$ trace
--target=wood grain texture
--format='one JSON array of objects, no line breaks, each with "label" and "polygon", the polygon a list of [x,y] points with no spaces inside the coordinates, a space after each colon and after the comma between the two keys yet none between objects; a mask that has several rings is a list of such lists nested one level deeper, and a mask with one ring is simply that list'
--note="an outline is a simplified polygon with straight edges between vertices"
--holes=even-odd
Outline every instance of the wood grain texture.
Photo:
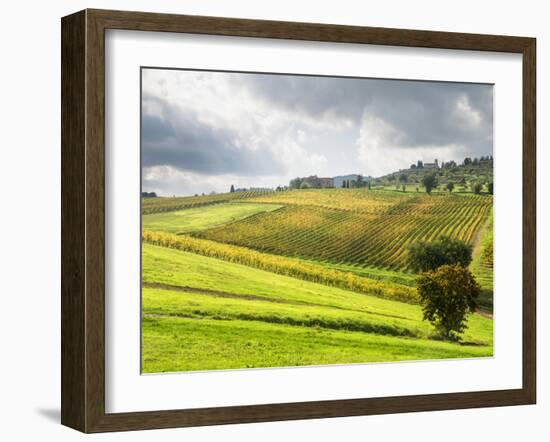
[{"label": "wood grain texture", "polygon": [[98,425],[105,413],[105,265],[105,83],[105,71],[104,28],[100,21],[91,19],[90,14],[87,10],[86,27],[86,102],[87,106],[86,123],[86,221],[86,342],[87,349],[86,374],[87,403],[86,408],[86,431],[90,431]]},{"label": "wood grain texture", "polygon": [[524,49],[523,54],[523,388],[533,404],[536,402],[536,245],[536,115],[536,39],[531,39]]},{"label": "wood grain texture", "polygon": [[83,49],[85,38],[85,12],[80,12],[63,19],[62,34],[62,64],[61,68],[62,82],[61,98],[62,110],[61,203],[62,262],[61,269],[62,284],[61,309],[62,328],[61,339],[61,355],[62,396],[61,419],[63,424],[79,429],[85,429],[85,407],[86,403],[84,374],[86,353],[85,340],[85,262],[86,258],[85,243],[85,196],[84,191],[85,161],[84,157],[85,145],[85,55]]},{"label": "wood grain texture", "polygon": [[[536,398],[536,325],[535,321],[536,265],[536,179],[535,136],[536,130],[535,71],[535,40],[531,38],[329,25],[114,11],[86,10],[64,18],[62,22],[62,415],[62,423],[84,432],[95,432],[319,418],[510,405],[533,404]],[[105,414],[105,119],[105,60],[104,35],[106,29],[118,29],[335,42],[522,53],[523,59],[523,388],[509,390],[295,403],[111,414]]]},{"label": "wood grain texture", "polygon": [[512,52],[521,53],[530,39],[521,37],[428,31],[369,27],[276,21],[166,14],[120,11],[98,10],[87,10],[94,18],[101,21],[106,29],[121,29],[166,32],[179,32],[201,34],[314,41],[402,46],[485,51]]}]

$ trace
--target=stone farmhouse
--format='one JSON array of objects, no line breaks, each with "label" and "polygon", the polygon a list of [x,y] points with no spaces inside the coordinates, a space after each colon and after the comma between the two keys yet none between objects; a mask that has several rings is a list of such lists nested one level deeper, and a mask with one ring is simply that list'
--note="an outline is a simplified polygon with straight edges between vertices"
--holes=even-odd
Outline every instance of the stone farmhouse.
[{"label": "stone farmhouse", "polygon": [[358,174],[349,174],[351,175],[338,176],[334,177],[333,180],[333,187],[339,188],[343,187],[344,180],[345,181],[350,181],[348,182],[357,181],[359,176]]},{"label": "stone farmhouse", "polygon": [[426,169],[439,169],[438,159],[435,159],[434,163],[423,163],[423,168]]},{"label": "stone farmhouse", "polygon": [[331,188],[335,187],[333,178],[327,177],[319,177],[315,175],[314,175],[304,178],[303,177],[302,183],[306,183],[310,188]]}]

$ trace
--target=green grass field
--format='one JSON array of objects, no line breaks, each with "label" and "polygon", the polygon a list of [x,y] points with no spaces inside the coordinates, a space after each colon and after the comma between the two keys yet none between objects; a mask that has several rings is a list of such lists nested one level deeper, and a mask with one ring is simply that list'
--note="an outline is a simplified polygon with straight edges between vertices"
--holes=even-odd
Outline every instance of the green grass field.
[{"label": "green grass field", "polygon": [[143,322],[143,371],[147,373],[223,369],[274,367],[352,363],[360,363],[380,361],[419,360],[465,357],[477,357],[491,355],[487,351],[475,346],[460,346],[431,340],[399,338],[317,328],[273,324],[256,321],[201,319],[145,316]]},{"label": "green grass field", "polygon": [[[319,364],[341,362],[337,358],[359,352],[350,362],[375,362],[404,359],[429,359],[488,356],[492,355],[492,320],[477,314],[471,316],[463,344],[451,344],[430,339],[432,328],[421,319],[421,307],[299,280],[232,263],[151,245],[144,245],[143,264],[143,313],[144,319],[143,370],[147,372],[277,366],[285,359],[290,365]],[[276,358],[270,361],[266,354],[254,363],[254,356],[245,351],[250,342],[263,343],[274,352]],[[331,339],[340,341],[315,362],[311,362],[314,355],[311,349],[328,347]],[[170,357],[165,354],[166,345],[176,342],[186,342],[185,348],[174,348],[169,351]],[[240,344],[244,347],[233,354],[227,349],[229,335],[232,347]],[[193,338],[180,335],[179,330],[187,330],[194,326]],[[257,330],[261,335],[241,336],[245,331]],[[286,336],[278,343],[272,336]],[[221,333],[216,340],[215,329]],[[207,273],[206,269],[214,269],[214,273]],[[195,360],[201,350],[200,361]],[[303,342],[307,335],[311,341]],[[385,351],[391,354],[388,360]]]},{"label": "green grass field", "polygon": [[197,231],[219,226],[235,221],[244,219],[252,215],[265,212],[270,212],[282,207],[281,205],[269,204],[247,203],[232,203],[220,203],[209,205],[206,207],[197,207],[181,210],[155,213],[143,215],[142,220],[142,228],[146,230],[167,232],[179,234]]},{"label": "green grass field", "polygon": [[444,234],[464,239],[474,246],[472,269],[484,289],[484,310],[489,312],[492,302],[492,197],[467,194],[422,195],[384,190],[348,189],[326,189],[285,192],[240,193],[184,198],[148,198],[143,218],[144,240],[142,251],[142,366],[145,373],[158,372],[332,364],[493,356],[493,319],[489,314],[471,314],[461,343],[440,341],[434,336],[433,327],[422,319],[421,307],[415,303],[415,276],[404,265],[408,245],[419,239],[429,240]]}]

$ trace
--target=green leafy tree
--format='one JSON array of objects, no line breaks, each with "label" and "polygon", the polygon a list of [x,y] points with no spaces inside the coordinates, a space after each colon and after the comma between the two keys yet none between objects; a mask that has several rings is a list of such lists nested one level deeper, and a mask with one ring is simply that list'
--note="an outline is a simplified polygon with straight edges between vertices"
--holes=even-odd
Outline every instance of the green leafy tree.
[{"label": "green leafy tree", "polygon": [[230,193],[236,192],[235,191],[235,189],[233,183],[230,188]]},{"label": "green leafy tree", "polygon": [[292,179],[289,184],[289,187],[292,189],[297,189],[301,188],[302,180],[302,179],[298,177],[293,179]]},{"label": "green leafy tree", "polygon": [[408,255],[408,261],[409,267],[415,271],[420,272],[432,271],[443,265],[451,265],[458,264],[466,267],[471,263],[472,257],[472,246],[458,239],[454,239],[449,237],[443,237],[435,241],[430,242],[420,241],[415,243],[410,247]]},{"label": "green leafy tree", "polygon": [[422,184],[426,190],[426,193],[430,194],[433,189],[437,187],[438,183],[437,178],[434,174],[428,174],[423,177],[421,181]]},{"label": "green leafy tree", "polygon": [[408,179],[407,175],[403,173],[399,177],[399,181],[402,183],[407,183]]},{"label": "green leafy tree", "polygon": [[451,192],[452,194],[452,190],[453,191],[455,186],[453,182],[448,182],[446,186],[446,187],[450,194]]},{"label": "green leafy tree", "polygon": [[417,288],[423,311],[423,319],[433,324],[439,336],[447,340],[460,341],[460,336],[467,327],[467,315],[475,311],[481,288],[470,271],[460,265],[444,265],[435,270],[422,274],[417,281]]},{"label": "green leafy tree", "polygon": [[473,184],[472,182],[472,192],[475,194],[480,194],[482,189],[482,184],[478,182],[474,182]]}]

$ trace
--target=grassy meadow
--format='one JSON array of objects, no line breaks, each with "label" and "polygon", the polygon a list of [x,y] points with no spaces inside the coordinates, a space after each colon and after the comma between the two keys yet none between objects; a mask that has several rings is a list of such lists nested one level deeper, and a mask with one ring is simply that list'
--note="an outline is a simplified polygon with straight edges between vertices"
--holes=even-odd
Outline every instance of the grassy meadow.
[{"label": "grassy meadow", "polygon": [[145,230],[166,232],[178,234],[187,233],[220,226],[234,221],[241,220],[255,214],[269,212],[284,207],[280,205],[270,204],[238,203],[220,203],[208,206],[208,208],[200,207],[195,207],[187,209],[143,215],[142,220],[142,228]]},{"label": "grassy meadow", "polygon": [[[478,357],[492,356],[493,352],[492,286],[492,195],[467,193],[429,195],[415,192],[363,188],[359,189],[309,189],[278,192],[242,192],[181,198],[143,198],[142,210],[142,367],[144,373],[261,367],[270,367]],[[420,240],[432,240],[443,235],[461,239],[474,247],[471,269],[483,288],[481,310],[469,316],[467,328],[460,343],[436,339],[432,326],[423,319],[415,288],[416,275],[407,267],[406,254],[409,245]]]}]

